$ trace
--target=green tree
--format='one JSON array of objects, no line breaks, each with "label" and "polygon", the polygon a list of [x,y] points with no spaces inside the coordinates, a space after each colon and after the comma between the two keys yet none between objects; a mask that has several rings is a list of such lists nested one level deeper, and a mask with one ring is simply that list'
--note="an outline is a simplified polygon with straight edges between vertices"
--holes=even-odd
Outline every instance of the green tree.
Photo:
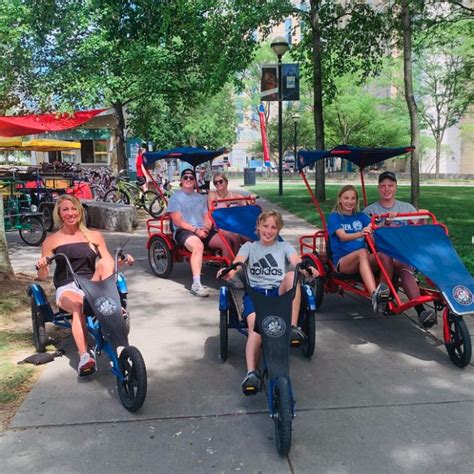
[{"label": "green tree", "polygon": [[420,52],[416,66],[419,79],[416,89],[420,102],[420,113],[423,121],[432,133],[436,143],[435,178],[439,178],[441,146],[446,129],[458,123],[473,102],[474,96],[474,89],[472,85],[472,76],[474,63],[472,54],[473,46],[473,39],[472,21],[449,25],[437,29],[438,34],[429,40],[429,48]]}]

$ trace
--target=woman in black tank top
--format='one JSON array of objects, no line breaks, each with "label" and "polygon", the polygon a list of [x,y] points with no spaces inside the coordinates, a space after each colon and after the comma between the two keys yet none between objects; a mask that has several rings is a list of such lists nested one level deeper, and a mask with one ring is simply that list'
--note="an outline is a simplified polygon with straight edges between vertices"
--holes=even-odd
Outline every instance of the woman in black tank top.
[{"label": "woman in black tank top", "polygon": [[[42,246],[42,256],[37,263],[39,279],[45,280],[49,273],[47,257],[57,253],[63,253],[68,256],[74,271],[78,274],[93,280],[104,280],[114,272],[114,261],[100,232],[87,229],[84,222],[84,212],[81,202],[75,197],[71,195],[63,195],[57,201],[53,211],[53,217],[57,231],[47,237]],[[84,372],[91,373],[95,370],[95,362],[87,350],[87,332],[83,307],[83,301],[84,293],[76,286],[64,260],[58,258],[54,275],[54,282],[56,289],[56,302],[60,308],[72,314],[72,334],[80,356],[78,371],[80,375]],[[133,264],[133,258],[128,254],[123,263]]]}]

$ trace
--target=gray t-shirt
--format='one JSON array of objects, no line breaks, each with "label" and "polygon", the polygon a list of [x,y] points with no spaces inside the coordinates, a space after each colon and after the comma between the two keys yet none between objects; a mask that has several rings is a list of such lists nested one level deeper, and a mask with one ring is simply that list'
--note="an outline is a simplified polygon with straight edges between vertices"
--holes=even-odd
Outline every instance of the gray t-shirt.
[{"label": "gray t-shirt", "polygon": [[189,193],[179,190],[172,194],[168,204],[167,212],[171,213],[174,212],[180,212],[184,220],[197,228],[204,228],[204,217],[208,210],[206,197],[196,192]]},{"label": "gray t-shirt", "polygon": [[[372,204],[363,209],[364,213],[371,216],[374,215],[378,215],[390,213],[408,213],[417,212],[416,208],[410,203],[395,200],[395,202],[393,206],[389,208],[382,206],[379,201]],[[391,220],[392,224],[397,222],[400,224],[407,224],[404,222]]]},{"label": "gray t-shirt", "polygon": [[268,289],[278,287],[282,282],[287,271],[290,256],[296,253],[295,248],[286,242],[278,241],[269,246],[262,245],[258,240],[254,242],[246,242],[239,250],[238,255],[245,258],[247,262],[249,281],[252,287],[259,287]]}]

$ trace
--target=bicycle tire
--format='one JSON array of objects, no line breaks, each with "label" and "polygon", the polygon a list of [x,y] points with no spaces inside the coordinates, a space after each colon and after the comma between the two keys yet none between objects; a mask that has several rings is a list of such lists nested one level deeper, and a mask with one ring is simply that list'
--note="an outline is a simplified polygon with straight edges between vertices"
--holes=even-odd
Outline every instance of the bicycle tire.
[{"label": "bicycle tire", "polygon": [[130,204],[130,201],[128,195],[122,191],[116,188],[112,188],[105,193],[104,197],[104,201],[107,202],[119,204]]},{"label": "bicycle tire", "polygon": [[166,209],[166,205],[167,205],[165,200],[162,196],[158,195],[157,195],[151,203],[147,211],[151,216],[156,218],[160,216],[164,211]]},{"label": "bicycle tire", "polygon": [[23,216],[20,222],[22,226],[29,225],[30,227],[29,229],[21,228],[19,231],[20,238],[28,245],[33,246],[40,246],[45,239],[47,234],[42,218],[35,216]]},{"label": "bicycle tire", "polygon": [[117,388],[122,405],[130,412],[134,412],[141,408],[145,400],[147,391],[147,373],[145,363],[141,353],[135,346],[127,346],[121,352],[119,358],[119,367],[124,379],[123,383],[117,377]]},{"label": "bicycle tire", "polygon": [[292,402],[288,380],[286,377],[279,377],[276,382],[273,389],[273,395],[274,415],[273,419],[275,428],[275,436],[278,453],[282,456],[287,456],[291,448],[292,418]]},{"label": "bicycle tire", "polygon": [[449,328],[448,327],[451,337],[451,342],[445,344],[450,359],[458,368],[464,368],[470,363],[472,354],[472,346],[470,334],[467,326],[462,317],[454,314],[449,310],[447,319]]}]

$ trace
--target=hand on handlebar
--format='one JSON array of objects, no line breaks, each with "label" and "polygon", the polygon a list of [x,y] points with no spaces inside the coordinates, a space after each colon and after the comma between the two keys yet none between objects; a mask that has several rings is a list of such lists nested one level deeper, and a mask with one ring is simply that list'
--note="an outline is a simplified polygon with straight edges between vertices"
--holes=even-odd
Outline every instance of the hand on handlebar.
[{"label": "hand on handlebar", "polygon": [[124,264],[131,266],[134,264],[134,259],[132,255],[128,254],[124,254],[121,259],[121,262]]},{"label": "hand on handlebar", "polygon": [[47,268],[51,263],[51,258],[46,256],[45,257],[41,257],[37,262],[35,266],[36,270],[41,270],[39,269]]}]

